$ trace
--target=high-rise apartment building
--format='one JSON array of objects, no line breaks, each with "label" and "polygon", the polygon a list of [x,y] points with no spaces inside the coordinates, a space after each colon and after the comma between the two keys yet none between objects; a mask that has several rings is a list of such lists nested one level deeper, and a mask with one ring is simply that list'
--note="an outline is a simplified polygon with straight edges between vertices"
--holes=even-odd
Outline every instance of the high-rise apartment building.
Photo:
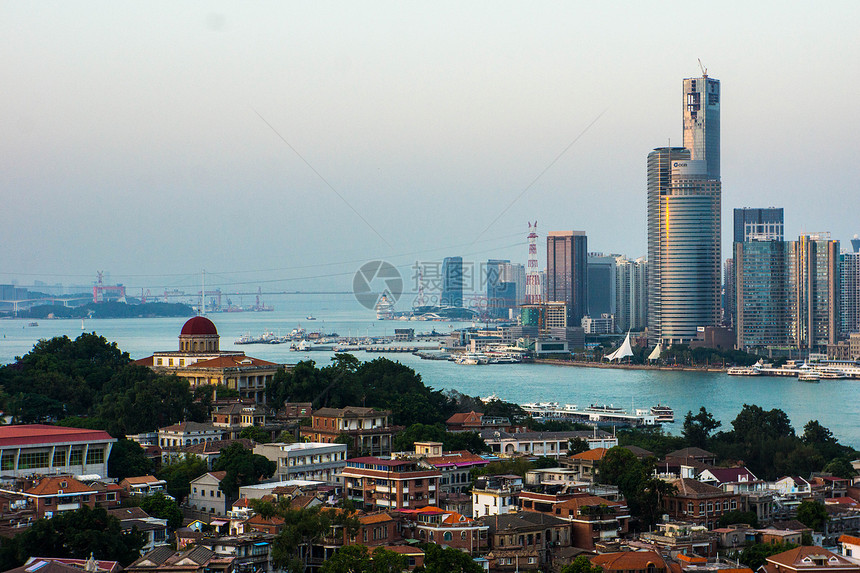
[{"label": "high-rise apartment building", "polygon": [[840,260],[841,320],[841,334],[846,337],[852,333],[860,333],[860,249],[853,252],[841,253]]},{"label": "high-rise apartment building", "polygon": [[742,350],[753,349],[772,349],[794,346],[790,328],[792,314],[788,277],[789,255],[788,244],[781,240],[753,240],[734,242],[735,288],[734,298],[737,302],[737,311],[735,317],[735,326],[738,348]]},{"label": "high-rise apartment building", "polygon": [[508,313],[507,309],[510,308],[511,302],[508,298],[511,294],[507,291],[509,287],[503,284],[502,275],[502,269],[505,264],[510,264],[510,260],[489,259],[485,265],[483,278],[486,288],[486,312],[489,317],[498,318],[506,317]]},{"label": "high-rise apartment building", "polygon": [[852,252],[843,253],[840,258],[840,264],[841,314],[841,331],[844,336],[860,332],[860,239],[856,234],[851,241]]},{"label": "high-rise apartment building", "polygon": [[616,306],[616,327],[620,332],[633,331],[643,331],[647,325],[647,312],[648,292],[647,288],[648,272],[648,264],[645,258],[639,258],[633,261],[623,256],[618,256],[616,260],[615,280]]},{"label": "high-rise apartment building", "polygon": [[516,305],[524,304],[526,296],[526,270],[524,265],[520,263],[506,263],[500,267],[501,277],[501,281],[507,283],[514,283],[516,286]]},{"label": "high-rise apartment building", "polygon": [[789,302],[792,313],[790,328],[795,345],[803,349],[815,349],[836,343],[841,324],[839,308],[840,297],[839,280],[839,241],[830,239],[830,233],[800,235],[797,241],[789,242],[789,275],[790,297]]},{"label": "high-rise apartment building", "polygon": [[445,306],[463,308],[463,290],[465,281],[463,271],[463,261],[462,256],[444,257],[442,268],[442,293],[440,303],[441,306]]},{"label": "high-rise apartment building", "polygon": [[561,232],[550,232],[547,236],[547,255],[546,282],[547,286],[546,301],[563,302],[567,305],[568,318],[567,324],[578,325],[587,311],[587,238],[584,231],[563,231]]},{"label": "high-rise apartment building", "polygon": [[671,147],[657,148],[649,154],[647,166],[648,186],[648,249],[649,271],[648,321],[649,339],[667,344],[687,343],[696,338],[698,327],[716,326],[720,320],[721,263],[720,248],[721,195],[720,170],[720,82],[705,75],[701,78],[688,78],[683,81],[683,148]]},{"label": "high-rise apartment building", "polygon": [[724,261],[722,298],[722,324],[730,327],[734,326],[736,310],[736,296],[735,281],[734,258],[729,258]]},{"label": "high-rise apartment building", "polygon": [[706,174],[709,179],[720,180],[720,81],[704,75],[700,78],[688,78],[683,80],[683,147],[691,151],[691,159],[705,161],[707,166]]}]

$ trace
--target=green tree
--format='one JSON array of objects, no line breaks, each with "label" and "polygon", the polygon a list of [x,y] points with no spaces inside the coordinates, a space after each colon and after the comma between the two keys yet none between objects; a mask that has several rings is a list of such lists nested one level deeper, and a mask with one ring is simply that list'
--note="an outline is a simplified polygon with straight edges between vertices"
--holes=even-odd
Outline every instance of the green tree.
[{"label": "green tree", "polygon": [[321,569],[321,573],[369,573],[371,570],[371,565],[370,556],[367,547],[363,545],[348,545],[339,548],[332,557],[325,561]]},{"label": "green tree", "polygon": [[823,472],[841,478],[850,479],[857,475],[857,473],[854,469],[849,460],[844,458],[836,458],[827,463],[823,468]]},{"label": "green tree", "polygon": [[272,443],[271,432],[260,427],[256,426],[249,426],[242,429],[239,434],[239,438],[249,439],[258,443]]},{"label": "green tree", "polygon": [[781,553],[797,547],[797,545],[789,543],[761,543],[748,546],[741,551],[738,560],[743,564],[755,571],[760,567],[765,564],[767,557]]},{"label": "green tree", "polygon": [[730,525],[742,523],[747,524],[754,528],[758,528],[758,522],[756,513],[751,511],[739,511],[730,511],[719,518],[719,527],[726,527]]},{"label": "green tree", "polygon": [[163,466],[156,475],[167,482],[166,489],[168,493],[181,503],[190,492],[190,482],[208,471],[207,463],[196,456],[186,455],[182,460]]},{"label": "green tree", "polygon": [[824,525],[828,519],[828,515],[825,507],[822,503],[812,500],[804,500],[797,509],[797,519],[802,523],[814,531],[822,531]]},{"label": "green tree", "polygon": [[145,542],[143,535],[134,528],[129,531],[123,531],[119,520],[107,514],[106,510],[102,508],[91,509],[86,506],[72,512],[64,512],[50,519],[41,519],[35,522],[31,528],[16,536],[18,560],[22,563],[32,555],[78,558],[86,559],[92,554],[96,559],[119,561],[122,565],[127,565],[139,557],[139,553]]},{"label": "green tree", "polygon": [[481,573],[484,569],[466,553],[462,551],[449,547],[444,548],[438,544],[428,543],[421,548],[425,551],[424,564],[424,573]]},{"label": "green tree", "polygon": [[568,445],[568,454],[569,456],[584,452],[590,449],[589,443],[585,440],[577,437],[569,440]]},{"label": "green tree", "polygon": [[682,434],[690,446],[704,448],[712,432],[721,426],[721,422],[715,420],[711,413],[710,414],[703,405],[698,413],[694,416],[690,410],[686,415],[683,425]]},{"label": "green tree", "polygon": [[153,469],[152,461],[147,457],[142,447],[136,442],[124,438],[120,438],[112,447],[108,462],[108,475],[119,480],[129,477],[149,475]]},{"label": "green tree", "polygon": [[148,515],[161,519],[167,519],[169,527],[175,529],[182,525],[183,516],[176,501],[166,496],[161,492],[157,492],[140,499],[139,505]]},{"label": "green tree", "polygon": [[603,569],[600,567],[592,564],[586,555],[578,555],[572,562],[561,569],[561,573],[603,573]]},{"label": "green tree", "polygon": [[213,471],[227,471],[226,475],[221,481],[219,488],[228,496],[237,497],[240,486],[258,484],[261,480],[272,476],[277,468],[276,463],[259,454],[255,454],[250,450],[246,449],[241,443],[234,443],[223,449],[213,465]]}]

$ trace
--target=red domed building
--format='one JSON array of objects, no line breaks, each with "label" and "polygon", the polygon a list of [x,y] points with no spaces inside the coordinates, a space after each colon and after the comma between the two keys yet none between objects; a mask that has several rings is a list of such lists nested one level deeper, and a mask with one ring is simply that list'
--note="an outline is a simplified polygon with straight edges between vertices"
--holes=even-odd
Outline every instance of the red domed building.
[{"label": "red domed building", "polygon": [[265,403],[265,387],[282,365],[247,356],[242,351],[221,351],[219,347],[220,336],[214,323],[204,316],[195,316],[184,323],[179,336],[179,351],[157,351],[151,356],[135,362],[147,366],[160,373],[174,374],[189,381],[192,388],[203,385],[222,385],[238,390],[241,398],[254,400],[258,403]]}]

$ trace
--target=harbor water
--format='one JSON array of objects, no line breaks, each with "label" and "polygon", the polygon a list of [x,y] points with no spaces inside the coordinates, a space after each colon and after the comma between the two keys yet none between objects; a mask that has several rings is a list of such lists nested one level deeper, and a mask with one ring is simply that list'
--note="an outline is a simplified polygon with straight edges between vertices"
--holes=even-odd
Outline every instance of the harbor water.
[{"label": "harbor water", "polygon": [[[705,406],[727,429],[744,404],[755,404],[765,409],[780,408],[787,413],[798,434],[808,421],[814,419],[830,429],[841,442],[860,449],[860,380],[823,380],[818,384],[803,383],[794,378],[729,376],[724,373],[591,368],[535,364],[461,365],[446,361],[424,360],[410,354],[382,354],[355,352],[362,361],[384,356],[414,368],[429,386],[442,390],[453,389],[465,394],[484,397],[495,394],[502,399],[518,403],[551,401],[583,407],[592,404],[613,404],[627,409],[646,408],[661,403],[674,408],[677,423],[665,426],[670,433],[678,433],[685,413]],[[219,331],[222,350],[241,350],[254,357],[287,364],[310,359],[323,366],[329,362],[334,352],[291,352],[289,344],[269,345],[234,345],[233,341],[244,334],[258,335],[267,330],[285,335],[299,326],[310,332],[319,331],[347,336],[393,336],[394,328],[414,328],[416,333],[432,331],[446,333],[467,323],[403,321],[377,321],[374,312],[364,308],[349,294],[337,295],[287,295],[266,297],[275,311],[209,314]],[[104,336],[135,358],[146,357],[156,350],[177,350],[179,331],[187,318],[86,319],[82,329]],[[38,340],[64,335],[74,338],[82,333],[81,320],[38,320],[38,326],[29,326],[32,320],[0,320],[0,363],[5,364],[28,352]]]}]

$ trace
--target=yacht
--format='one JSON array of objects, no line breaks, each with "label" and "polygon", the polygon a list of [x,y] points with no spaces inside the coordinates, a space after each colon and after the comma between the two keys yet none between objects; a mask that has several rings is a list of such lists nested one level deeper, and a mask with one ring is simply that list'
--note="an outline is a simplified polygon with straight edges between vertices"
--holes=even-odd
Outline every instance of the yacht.
[{"label": "yacht", "polygon": [[805,382],[816,383],[820,382],[821,378],[821,373],[811,370],[806,370],[808,371],[803,371],[798,374],[798,381]]}]

